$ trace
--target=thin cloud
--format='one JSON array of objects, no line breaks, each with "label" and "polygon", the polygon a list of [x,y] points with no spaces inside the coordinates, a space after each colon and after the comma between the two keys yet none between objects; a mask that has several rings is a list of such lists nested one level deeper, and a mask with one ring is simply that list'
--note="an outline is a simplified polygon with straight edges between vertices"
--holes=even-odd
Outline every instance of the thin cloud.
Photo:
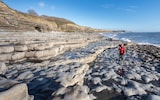
[{"label": "thin cloud", "polygon": [[130,8],[117,8],[118,10],[130,12],[134,13],[138,12],[136,10],[129,7]]},{"label": "thin cloud", "polygon": [[55,6],[53,6],[49,7],[53,10],[55,9]]},{"label": "thin cloud", "polygon": [[132,5],[134,6],[129,6],[125,8],[119,7],[119,9],[116,5],[112,4],[106,4],[101,6],[106,9],[107,9],[111,8],[116,9],[123,11],[134,13],[138,12],[137,11],[137,8],[139,7]]},{"label": "thin cloud", "polygon": [[139,7],[137,6],[129,6],[129,8],[136,9]]},{"label": "thin cloud", "polygon": [[29,9],[36,9],[34,7],[30,6]]},{"label": "thin cloud", "polygon": [[126,8],[116,8],[119,10],[125,11],[129,12],[136,13],[137,11],[138,6],[129,6]]},{"label": "thin cloud", "polygon": [[44,2],[40,2],[38,5],[41,7],[45,7],[45,3]]},{"label": "thin cloud", "polygon": [[101,8],[107,8],[105,9],[112,8],[116,5],[112,4],[106,4],[101,6],[103,7]]},{"label": "thin cloud", "polygon": [[38,5],[39,7],[48,9],[53,10],[55,9],[55,6],[52,5],[50,6],[43,2],[39,2]]},{"label": "thin cloud", "polygon": [[127,11],[127,12],[131,12],[135,13],[137,11],[132,9],[126,8],[118,8],[118,10]]}]

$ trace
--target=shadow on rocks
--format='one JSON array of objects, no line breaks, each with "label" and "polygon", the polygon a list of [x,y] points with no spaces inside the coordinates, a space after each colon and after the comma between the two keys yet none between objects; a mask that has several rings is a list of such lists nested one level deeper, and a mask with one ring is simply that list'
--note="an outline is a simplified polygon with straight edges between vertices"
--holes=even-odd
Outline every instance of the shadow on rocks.
[{"label": "shadow on rocks", "polygon": [[121,93],[117,93],[117,92],[110,90],[112,91],[104,90],[98,93],[97,92],[93,93],[97,98],[96,100],[127,100],[127,97]]},{"label": "shadow on rocks", "polygon": [[38,78],[33,80],[27,84],[29,89],[28,90],[30,95],[34,95],[34,100],[47,100],[48,97],[52,95],[51,94],[57,90],[60,86],[60,84],[56,82],[55,83],[55,79],[46,77],[42,77],[44,78]]}]

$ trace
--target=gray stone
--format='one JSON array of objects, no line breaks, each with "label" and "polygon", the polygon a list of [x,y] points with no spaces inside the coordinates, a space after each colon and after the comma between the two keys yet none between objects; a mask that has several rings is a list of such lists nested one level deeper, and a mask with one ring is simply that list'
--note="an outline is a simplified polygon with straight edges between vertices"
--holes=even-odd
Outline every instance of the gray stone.
[{"label": "gray stone", "polygon": [[0,62],[0,74],[5,74],[8,68],[7,67],[5,64],[6,63]]},{"label": "gray stone", "polygon": [[1,48],[0,46],[1,51],[0,49],[1,53],[10,53],[14,51],[14,47],[12,46],[2,46]]},{"label": "gray stone", "polygon": [[0,61],[7,62],[5,61],[11,60],[12,54],[11,53],[9,54],[0,54]]},{"label": "gray stone", "polygon": [[25,79],[28,79],[32,77],[33,77],[33,75],[31,71],[27,71],[22,73],[16,78],[21,80]]},{"label": "gray stone", "polygon": [[78,66],[71,65],[69,65],[73,67],[73,66],[75,67],[66,72],[60,72],[58,75],[59,78],[55,81],[60,82],[61,85],[65,87],[72,86],[76,84],[81,84],[82,86],[84,79],[84,77],[89,67],[87,64],[83,64]]},{"label": "gray stone", "polygon": [[28,94],[28,92],[27,85],[25,84],[18,84],[9,89],[5,91],[1,92],[0,93],[0,100],[29,100],[30,98]]},{"label": "gray stone", "polygon": [[19,52],[20,51],[27,51],[28,49],[26,45],[18,45],[14,47],[14,50]]},{"label": "gray stone", "polygon": [[[81,86],[77,85],[73,87],[64,88],[58,91],[57,92],[57,93],[53,93],[52,96],[54,96],[47,99],[49,100],[94,100],[92,99],[93,97],[94,96],[89,94],[89,90],[87,86]],[[59,96],[60,94],[64,94],[64,98],[61,98],[61,96]],[[59,94],[57,95],[55,94]]]},{"label": "gray stone", "polygon": [[12,56],[12,60],[14,61],[15,60],[23,59],[25,56],[25,52],[15,52]]}]

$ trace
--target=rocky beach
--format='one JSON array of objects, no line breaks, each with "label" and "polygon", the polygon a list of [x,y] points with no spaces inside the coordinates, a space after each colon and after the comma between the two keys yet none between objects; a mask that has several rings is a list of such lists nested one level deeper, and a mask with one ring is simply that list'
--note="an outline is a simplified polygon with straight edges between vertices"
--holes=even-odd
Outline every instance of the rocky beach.
[{"label": "rocky beach", "polygon": [[[126,30],[107,30],[110,29],[117,29],[119,24],[119,28],[126,28],[124,23],[133,22],[135,23],[132,27],[137,27],[142,26],[143,31],[148,31],[144,26],[155,26],[151,31],[156,31],[155,28],[157,24],[151,25],[152,20],[149,21],[148,25],[138,25],[134,22],[146,23],[146,17],[142,17],[135,21],[127,20],[128,19],[134,19],[137,17],[131,18],[125,17],[125,20],[122,20],[124,17],[114,15],[115,19],[112,21],[113,16],[112,13],[101,13],[104,16],[100,16],[100,11],[105,11],[104,8],[111,8],[112,12],[119,6],[113,7],[112,3],[102,3],[104,6],[102,10],[95,9],[97,5],[101,0],[96,1],[96,5],[94,5],[95,1],[84,10],[86,4],[90,4],[91,1],[83,0],[86,2],[80,1],[73,2],[63,1],[58,1],[54,3],[55,6],[50,7],[53,2],[48,0],[44,2],[38,1],[33,1],[27,2],[28,1],[18,2],[14,1],[0,0],[0,100],[160,100],[160,43],[159,39],[160,35],[159,32],[127,32]],[[61,17],[47,16],[49,15],[44,13],[39,14],[35,11],[37,6],[40,11],[53,13],[55,16],[57,11],[65,16],[70,16],[72,20],[76,19],[76,20],[87,23],[83,26],[79,25],[72,21]],[[126,44],[126,53],[123,61],[119,62],[119,52],[118,50],[119,44]],[[124,11],[134,12],[143,6],[140,7],[128,5],[118,9],[118,14]],[[106,27],[105,29],[98,29],[86,26],[88,24],[89,26],[88,20],[93,26],[94,24]],[[95,21],[91,21],[91,17],[85,17],[85,15],[91,14],[92,10],[95,18],[97,14],[98,16]],[[148,5],[150,6],[147,8],[156,8],[155,11],[158,11],[156,5],[158,3]],[[78,9],[84,11],[77,11],[78,5],[83,5],[83,9]],[[145,14],[141,13],[141,15],[156,15],[149,12]],[[33,9],[28,9],[28,12],[22,12],[24,8],[27,9],[28,7]],[[109,23],[116,28],[109,28]],[[82,19],[77,18],[77,15],[83,16]],[[146,43],[151,45],[139,44],[137,43]],[[121,2],[116,2],[119,4],[126,4]],[[67,5],[73,3],[73,5],[67,7]],[[74,17],[71,13],[76,12]],[[94,10],[90,7],[90,6],[94,6]],[[85,14],[85,10],[90,11]],[[65,10],[59,11],[58,9],[64,9]],[[143,12],[150,11],[145,9]],[[104,20],[107,24],[103,25]],[[37,5],[33,5],[33,4],[37,2]],[[19,11],[16,7],[20,7]],[[61,7],[57,5],[64,5]],[[155,7],[149,7],[152,5]],[[141,21],[143,18],[145,21]],[[60,4],[55,5],[59,2]],[[73,8],[70,7],[77,7]]]},{"label": "rocky beach", "polygon": [[[97,33],[44,33],[22,32],[2,32],[0,35],[0,100],[159,100],[160,96],[160,48],[155,46],[149,45],[140,45],[133,43],[127,43],[127,42],[109,39],[106,39]],[[119,62],[118,47],[120,43],[126,43],[127,52],[125,58],[123,62]],[[122,67],[124,70],[124,76],[120,76],[118,72]]]}]

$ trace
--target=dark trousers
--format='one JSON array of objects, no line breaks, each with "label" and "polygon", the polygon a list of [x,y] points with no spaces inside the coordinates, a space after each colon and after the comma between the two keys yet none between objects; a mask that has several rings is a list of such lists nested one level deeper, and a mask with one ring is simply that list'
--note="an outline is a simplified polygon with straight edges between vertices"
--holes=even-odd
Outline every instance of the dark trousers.
[{"label": "dark trousers", "polygon": [[124,59],[124,54],[119,54],[119,61],[123,61]]}]

